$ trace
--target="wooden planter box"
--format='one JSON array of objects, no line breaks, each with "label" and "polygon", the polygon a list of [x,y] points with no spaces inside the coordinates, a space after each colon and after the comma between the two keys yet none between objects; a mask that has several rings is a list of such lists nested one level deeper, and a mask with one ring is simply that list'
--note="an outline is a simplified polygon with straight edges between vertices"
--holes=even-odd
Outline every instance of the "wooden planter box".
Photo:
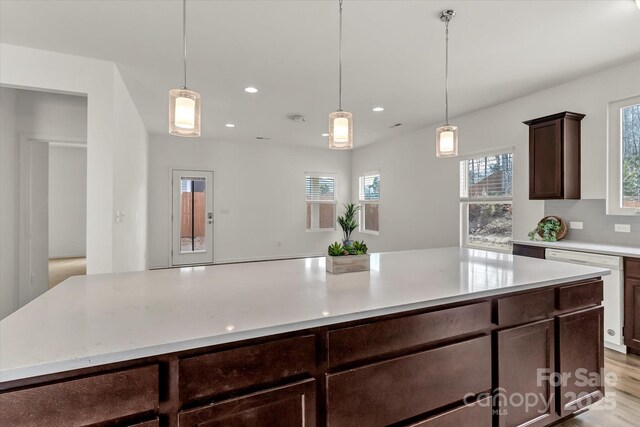
[{"label": "wooden planter box", "polygon": [[370,257],[369,253],[364,255],[333,256],[326,256],[326,270],[331,273],[336,274],[349,272],[366,271],[370,270]]}]

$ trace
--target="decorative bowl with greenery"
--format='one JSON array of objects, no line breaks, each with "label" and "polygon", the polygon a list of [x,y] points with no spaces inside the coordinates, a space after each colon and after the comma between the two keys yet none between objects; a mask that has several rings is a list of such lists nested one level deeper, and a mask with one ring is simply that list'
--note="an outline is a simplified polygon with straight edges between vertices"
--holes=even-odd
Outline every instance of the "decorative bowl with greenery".
[{"label": "decorative bowl with greenery", "polygon": [[354,242],[350,240],[351,238],[351,233],[358,228],[358,222],[356,216],[361,207],[354,203],[344,204],[345,211],[343,215],[337,217],[337,221],[342,229],[343,233],[343,246],[351,246]]},{"label": "decorative bowl with greenery", "polygon": [[539,236],[543,241],[554,242],[561,240],[566,237],[567,231],[567,227],[565,222],[561,218],[553,216],[547,216],[538,223],[536,228],[528,233],[529,240],[535,240],[536,236]]}]

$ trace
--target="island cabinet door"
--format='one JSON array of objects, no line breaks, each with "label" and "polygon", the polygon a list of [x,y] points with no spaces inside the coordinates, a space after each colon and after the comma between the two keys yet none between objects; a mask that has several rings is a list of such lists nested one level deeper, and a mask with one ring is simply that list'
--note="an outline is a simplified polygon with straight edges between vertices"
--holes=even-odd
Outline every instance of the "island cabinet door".
[{"label": "island cabinet door", "polygon": [[494,400],[495,408],[500,427],[508,427],[525,426],[530,427],[548,425],[555,416],[554,393],[551,377],[554,372],[554,321],[550,319],[497,332],[498,364],[497,393]]},{"label": "island cabinet door", "polygon": [[603,307],[596,307],[557,317],[558,372],[558,378],[556,382],[558,386],[558,412],[562,417],[585,408],[592,403],[603,398],[604,392],[604,380],[603,376],[604,362]]},{"label": "island cabinet door", "polygon": [[273,388],[239,397],[218,402],[199,408],[183,411],[178,414],[178,427],[186,427],[204,426],[209,427],[272,427],[276,426],[297,427],[315,427],[316,405],[315,380],[308,379],[288,385]]}]

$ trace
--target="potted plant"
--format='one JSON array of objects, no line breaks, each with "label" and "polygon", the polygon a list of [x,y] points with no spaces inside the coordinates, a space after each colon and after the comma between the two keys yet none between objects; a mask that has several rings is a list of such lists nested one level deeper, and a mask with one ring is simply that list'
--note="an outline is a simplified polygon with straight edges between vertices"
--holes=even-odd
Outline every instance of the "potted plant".
[{"label": "potted plant", "polygon": [[357,214],[360,209],[360,206],[354,203],[344,204],[345,208],[344,216],[339,216],[337,219],[338,224],[340,225],[343,231],[343,246],[350,246],[354,243],[350,238],[353,231],[357,229],[358,223],[356,217]]},{"label": "potted plant", "polygon": [[354,241],[352,245],[345,245],[335,242],[328,247],[328,253],[326,257],[326,270],[331,273],[336,274],[348,272],[365,271],[370,270],[370,260],[367,245],[362,241]]},{"label": "potted plant", "polygon": [[535,240],[536,236],[538,236],[544,241],[553,242],[561,240],[567,235],[568,230],[565,221],[558,217],[552,216],[547,216],[538,223],[536,228],[528,233],[529,240]]}]

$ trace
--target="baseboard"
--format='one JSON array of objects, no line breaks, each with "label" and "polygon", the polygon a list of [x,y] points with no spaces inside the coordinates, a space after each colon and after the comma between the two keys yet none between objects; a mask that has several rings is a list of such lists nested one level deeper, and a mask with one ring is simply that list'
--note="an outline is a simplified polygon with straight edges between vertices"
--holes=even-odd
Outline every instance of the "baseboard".
[{"label": "baseboard", "polygon": [[49,260],[56,259],[61,259],[80,258],[86,258],[86,254],[72,255],[64,254],[66,255],[51,255],[49,256]]},{"label": "baseboard", "polygon": [[605,347],[618,352],[625,354],[627,354],[627,346],[623,345],[619,345],[612,343],[608,343],[606,340],[604,344]]}]

